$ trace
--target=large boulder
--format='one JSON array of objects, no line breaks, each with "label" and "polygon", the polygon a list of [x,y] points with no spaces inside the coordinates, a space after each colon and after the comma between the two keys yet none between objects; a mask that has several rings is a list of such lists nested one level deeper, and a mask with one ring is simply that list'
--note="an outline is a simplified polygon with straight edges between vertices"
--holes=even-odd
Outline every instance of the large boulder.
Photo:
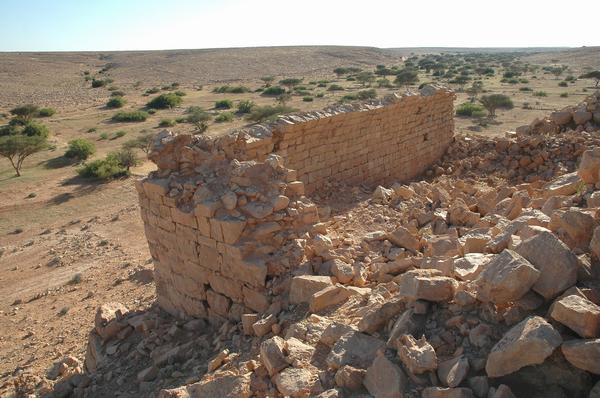
[{"label": "large boulder", "polygon": [[441,271],[433,269],[419,269],[409,271],[399,276],[397,279],[399,286],[399,295],[413,300],[420,299],[431,301],[447,301],[453,298],[456,289],[458,284],[455,279],[443,276]]},{"label": "large boulder", "polygon": [[282,371],[273,377],[273,380],[279,392],[285,397],[300,398],[308,397],[317,378],[317,376],[313,375],[309,370],[301,368],[293,368],[289,367]]},{"label": "large boulder", "polygon": [[567,360],[567,361],[577,368],[582,369],[595,374],[600,375],[600,338],[595,339],[581,340],[572,340],[564,342],[560,349]]},{"label": "large boulder", "polygon": [[580,164],[578,169],[578,173],[581,178],[585,183],[590,184],[595,184],[600,182],[600,147],[596,147],[585,151],[582,156]]},{"label": "large boulder", "polygon": [[553,305],[551,315],[552,318],[568,327],[584,338],[596,337],[600,335],[600,307],[585,298],[578,295],[570,295],[557,300]]},{"label": "large boulder", "polygon": [[288,366],[284,353],[285,349],[285,342],[280,336],[275,336],[262,342],[260,348],[260,359],[270,375],[272,376]]},{"label": "large boulder", "polygon": [[486,268],[475,281],[475,285],[477,289],[477,298],[483,302],[492,302],[496,304],[503,304],[516,301],[526,294],[539,277],[540,273],[532,264],[516,252],[506,249],[493,258],[488,264]]},{"label": "large boulder", "polygon": [[375,398],[403,398],[407,385],[407,378],[402,370],[396,365],[387,359],[382,355],[378,355],[368,369],[365,377],[363,383],[371,395]]},{"label": "large boulder", "polygon": [[485,369],[489,377],[498,377],[510,374],[526,366],[542,363],[562,343],[562,339],[559,333],[547,322],[542,318],[538,316],[532,316],[522,321],[509,330],[497,344],[492,349],[487,359],[486,365]]},{"label": "large boulder", "polygon": [[403,227],[399,227],[399,228],[392,232],[388,234],[384,237],[395,245],[406,249],[414,253],[420,250],[420,242],[418,238],[411,234],[409,230]]},{"label": "large boulder", "polygon": [[345,365],[350,365],[354,367],[365,369],[372,363],[378,351],[385,347],[385,343],[377,338],[358,332],[350,332],[340,337],[334,345],[326,360],[327,363],[330,368],[337,369]]},{"label": "large boulder", "polygon": [[558,196],[567,196],[575,194],[581,185],[581,178],[576,172],[572,172],[574,173],[565,174],[561,176],[554,179],[543,187],[544,194],[545,198],[548,198]]},{"label": "large boulder", "polygon": [[578,262],[577,258],[566,245],[550,232],[542,231],[535,236],[524,241],[514,250],[541,272],[531,289],[548,299],[553,298],[576,283],[577,279],[577,274]]}]

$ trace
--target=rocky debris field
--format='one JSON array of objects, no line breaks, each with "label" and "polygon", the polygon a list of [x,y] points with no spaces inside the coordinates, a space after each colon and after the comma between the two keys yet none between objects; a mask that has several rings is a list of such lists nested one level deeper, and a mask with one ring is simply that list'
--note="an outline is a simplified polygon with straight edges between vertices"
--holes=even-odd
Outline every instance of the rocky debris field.
[{"label": "rocky debris field", "polygon": [[[96,397],[100,396],[181,398],[198,397],[342,397],[409,398],[600,397],[600,132],[596,124],[600,109],[598,92],[558,122],[551,116],[543,122],[559,128],[538,130],[539,121],[503,138],[457,137],[443,160],[429,170],[422,181],[368,190],[364,187],[334,187],[313,197],[320,209],[321,220],[307,236],[303,263],[294,270],[278,299],[262,314],[246,313],[239,323],[173,319],[153,306],[145,311],[131,311],[117,302],[106,303],[98,309],[85,358],[63,357],[44,376],[23,374],[14,380],[17,396]],[[578,120],[574,116],[583,109],[592,116]]]}]

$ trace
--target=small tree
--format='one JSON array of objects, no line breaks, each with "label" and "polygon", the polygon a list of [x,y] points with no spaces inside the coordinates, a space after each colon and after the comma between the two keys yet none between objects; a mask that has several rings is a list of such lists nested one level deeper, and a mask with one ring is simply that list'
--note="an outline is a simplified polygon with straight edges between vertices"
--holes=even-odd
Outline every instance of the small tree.
[{"label": "small tree", "polygon": [[121,150],[107,154],[107,159],[111,159],[114,158],[120,166],[124,168],[129,173],[130,168],[139,165],[140,161],[136,154],[132,150],[128,149],[121,149]]},{"label": "small tree", "polygon": [[301,83],[303,79],[293,78],[285,78],[287,79],[280,80],[279,83],[280,84],[287,87],[289,91],[293,91],[291,90],[297,85]]},{"label": "small tree", "polygon": [[187,117],[187,121],[195,126],[196,130],[200,133],[202,133],[206,131],[208,127],[208,122],[211,118],[210,114],[209,114],[201,109],[194,109]]},{"label": "small tree", "polygon": [[68,150],[66,151],[64,156],[67,158],[74,159],[80,162],[88,159],[91,155],[95,153],[95,147],[93,143],[85,139],[75,139],[68,142]]},{"label": "small tree", "polygon": [[501,94],[494,94],[490,95],[486,95],[481,97],[479,101],[482,105],[488,112],[488,116],[491,118],[495,117],[495,113],[496,109],[511,109],[515,106],[512,101],[508,96]]},{"label": "small tree", "polygon": [[0,137],[0,156],[7,158],[10,162],[15,171],[17,176],[21,176],[21,170],[23,162],[27,157],[48,148],[47,139],[45,136],[40,136],[36,135],[32,136],[18,134],[16,135],[12,135]]},{"label": "small tree", "polygon": [[139,149],[143,151],[147,156],[151,150],[154,140],[153,134],[145,134],[133,139],[128,141],[123,144],[123,148],[130,150],[135,149]]},{"label": "small tree", "polygon": [[265,76],[260,78],[264,83],[266,88],[267,87],[271,86],[271,85],[274,80],[274,77],[272,76]]},{"label": "small tree", "polygon": [[587,73],[580,76],[580,78],[590,79],[594,79],[595,81],[595,87],[598,87],[598,85],[600,82],[600,70],[594,70],[596,71],[591,71]]},{"label": "small tree", "polygon": [[338,67],[333,70],[334,73],[339,77],[343,75],[347,74],[351,71],[347,68],[343,67]]},{"label": "small tree", "polygon": [[411,84],[416,84],[419,80],[417,71],[410,69],[406,68],[400,71],[399,71],[394,82],[397,85],[404,85],[407,87]]},{"label": "small tree", "polygon": [[356,75],[356,80],[361,83],[363,87],[368,84],[372,83],[375,79],[375,75],[371,72],[367,71],[363,71]]},{"label": "small tree", "polygon": [[180,105],[183,102],[182,97],[174,93],[169,93],[167,94],[162,94],[156,97],[149,102],[148,101],[147,107],[157,109],[162,109],[173,108]]},{"label": "small tree", "polygon": [[483,82],[481,81],[474,81],[470,87],[466,89],[467,94],[470,96],[470,102],[474,102],[478,95],[482,92],[483,92]]},{"label": "small tree", "polygon": [[15,108],[9,111],[11,114],[23,120],[28,121],[37,116],[39,112],[38,106],[31,104],[27,104]]},{"label": "small tree", "polygon": [[277,101],[282,107],[286,107],[288,101],[292,98],[291,94],[287,93],[283,93],[277,97]]}]

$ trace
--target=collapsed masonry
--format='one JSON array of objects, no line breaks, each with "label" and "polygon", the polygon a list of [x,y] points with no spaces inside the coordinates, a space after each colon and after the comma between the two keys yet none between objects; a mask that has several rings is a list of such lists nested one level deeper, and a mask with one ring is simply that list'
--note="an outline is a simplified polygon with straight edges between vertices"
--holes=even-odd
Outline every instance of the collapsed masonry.
[{"label": "collapsed masonry", "polygon": [[176,316],[240,320],[242,313],[265,312],[272,303],[272,297],[287,291],[291,273],[303,261],[307,234],[318,229],[319,209],[307,196],[335,181],[371,185],[411,179],[423,172],[443,155],[453,138],[453,92],[442,88],[427,85],[417,94],[395,95],[380,101],[351,105],[341,105],[321,111],[282,117],[270,125],[257,125],[214,138],[204,136],[160,134],[150,157],[159,169],[137,184],[145,229],[155,267],[158,302],[163,309]]}]

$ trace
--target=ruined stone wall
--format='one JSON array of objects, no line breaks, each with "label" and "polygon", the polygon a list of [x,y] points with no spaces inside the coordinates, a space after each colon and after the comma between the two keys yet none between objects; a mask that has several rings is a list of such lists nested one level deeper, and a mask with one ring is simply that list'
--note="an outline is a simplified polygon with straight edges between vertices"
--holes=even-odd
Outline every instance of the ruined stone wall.
[{"label": "ruined stone wall", "polygon": [[450,143],[453,135],[453,93],[443,90],[438,90],[427,96],[422,95],[406,96],[383,106],[367,107],[357,112],[344,113],[278,128],[274,132],[275,137],[279,139],[276,150],[285,158],[287,167],[297,170],[299,179],[304,182],[309,193],[320,187],[327,181],[336,180],[351,184],[380,184],[398,180],[407,180],[420,174],[429,166],[441,157]]},{"label": "ruined stone wall", "polygon": [[453,92],[428,86],[418,95],[396,96],[368,103],[338,106],[321,111],[282,117],[272,124],[251,126],[219,137],[212,137],[160,133],[149,157],[158,165],[158,170],[136,184],[140,199],[141,211],[151,254],[154,260],[158,302],[162,308],[177,316],[239,320],[242,313],[265,312],[271,304],[271,298],[284,292],[291,272],[303,264],[306,239],[319,221],[318,209],[305,195],[306,187],[312,192],[327,181],[338,180],[349,183],[383,183],[390,179],[404,180],[416,176],[440,157],[451,141],[453,128],[452,110]]}]

